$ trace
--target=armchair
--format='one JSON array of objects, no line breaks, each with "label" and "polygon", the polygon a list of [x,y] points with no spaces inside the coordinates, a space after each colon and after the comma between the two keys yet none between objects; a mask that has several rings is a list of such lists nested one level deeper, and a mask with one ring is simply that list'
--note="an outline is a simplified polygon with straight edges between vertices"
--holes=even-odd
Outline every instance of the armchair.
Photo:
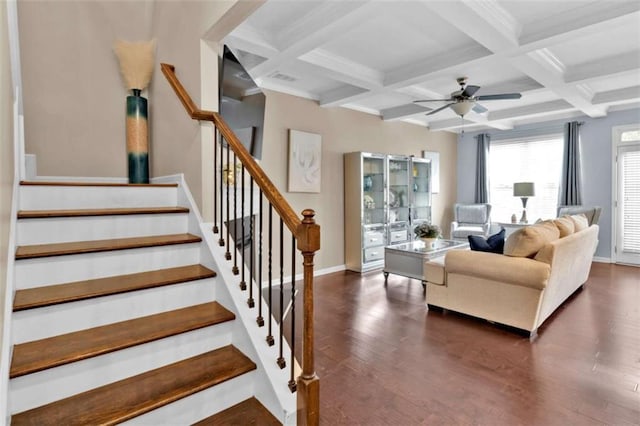
[{"label": "armchair", "polygon": [[602,208],[598,206],[593,207],[581,206],[558,206],[557,218],[566,215],[583,214],[586,216],[590,226],[598,223]]},{"label": "armchair", "polygon": [[451,225],[451,239],[456,240],[462,240],[467,241],[467,236],[472,235],[489,236],[490,223],[491,204],[454,204],[454,220]]}]

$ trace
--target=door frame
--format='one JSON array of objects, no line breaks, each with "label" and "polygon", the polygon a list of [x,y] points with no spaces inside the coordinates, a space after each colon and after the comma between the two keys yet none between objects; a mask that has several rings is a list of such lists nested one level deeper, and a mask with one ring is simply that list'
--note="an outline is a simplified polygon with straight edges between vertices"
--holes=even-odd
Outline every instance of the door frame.
[{"label": "door frame", "polygon": [[625,142],[621,141],[621,137],[624,132],[636,130],[640,130],[640,123],[616,126],[612,126],[612,137],[611,141],[612,153],[611,162],[612,166],[611,171],[612,171],[611,212],[611,263],[618,263],[618,259],[619,255],[617,251],[618,235],[618,200],[619,190],[618,179],[619,175],[618,164],[618,149],[623,146],[638,144],[640,141],[633,141]]}]

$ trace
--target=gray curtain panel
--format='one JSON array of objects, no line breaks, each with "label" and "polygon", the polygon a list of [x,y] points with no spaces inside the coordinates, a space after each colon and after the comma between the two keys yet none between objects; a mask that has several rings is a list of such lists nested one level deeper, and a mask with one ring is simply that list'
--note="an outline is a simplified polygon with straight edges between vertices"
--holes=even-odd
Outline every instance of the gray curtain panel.
[{"label": "gray curtain panel", "polygon": [[563,155],[562,172],[559,191],[559,198],[558,202],[560,206],[578,205],[582,205],[582,189],[581,168],[579,138],[579,128],[581,123],[575,121],[564,124],[564,140]]},{"label": "gray curtain panel", "polygon": [[476,172],[475,203],[489,203],[489,188],[488,165],[489,157],[490,135],[485,133],[477,135],[477,151]]}]

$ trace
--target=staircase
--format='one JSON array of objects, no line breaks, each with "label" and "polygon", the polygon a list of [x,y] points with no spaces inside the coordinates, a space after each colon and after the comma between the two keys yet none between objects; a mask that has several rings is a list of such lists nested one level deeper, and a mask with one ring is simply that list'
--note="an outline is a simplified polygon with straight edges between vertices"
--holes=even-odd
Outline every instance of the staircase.
[{"label": "staircase", "polygon": [[223,275],[215,273],[224,259],[222,248],[217,252],[209,246],[184,182],[143,185],[93,183],[23,182],[20,187],[12,328],[13,353],[10,366],[9,401],[11,424],[63,425],[82,424],[114,424],[128,421],[132,424],[279,424],[292,422],[292,410],[282,399],[260,355],[262,350],[238,315],[243,316]]}]

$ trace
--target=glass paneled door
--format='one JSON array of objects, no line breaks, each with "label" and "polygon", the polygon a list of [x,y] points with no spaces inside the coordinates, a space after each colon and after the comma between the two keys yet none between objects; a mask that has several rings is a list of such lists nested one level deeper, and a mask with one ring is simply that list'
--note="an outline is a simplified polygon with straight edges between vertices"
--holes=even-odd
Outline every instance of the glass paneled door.
[{"label": "glass paneled door", "polygon": [[640,265],[640,128],[621,132],[617,141],[616,158],[617,175],[616,179],[617,185],[615,209],[615,216],[616,228],[614,249],[616,262],[636,265]]},{"label": "glass paneled door", "polygon": [[413,229],[419,224],[425,222],[431,223],[431,160],[412,157],[411,166],[412,183],[411,186],[412,194],[411,209],[411,225],[410,234],[414,239]]},{"label": "glass paneled door", "polygon": [[410,159],[406,156],[388,156],[388,202],[389,244],[394,244],[408,241],[410,238],[409,232],[410,210]]}]

